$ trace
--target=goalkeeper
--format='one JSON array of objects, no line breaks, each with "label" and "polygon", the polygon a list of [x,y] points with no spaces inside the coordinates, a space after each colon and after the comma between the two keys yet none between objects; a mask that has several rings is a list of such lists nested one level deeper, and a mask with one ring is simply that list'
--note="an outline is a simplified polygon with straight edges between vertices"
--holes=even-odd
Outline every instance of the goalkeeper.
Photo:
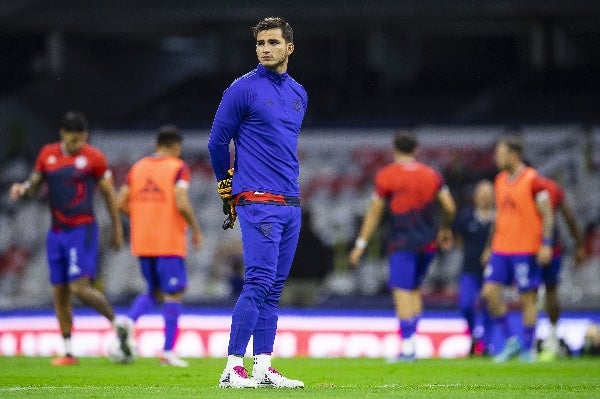
[{"label": "goalkeeper", "polygon": [[[245,270],[243,289],[233,311],[227,362],[219,383],[220,387],[250,388],[259,387],[277,387],[294,388],[303,387],[303,382],[286,378],[271,367],[271,356],[277,327],[279,298],[291,267],[300,231],[301,219],[297,142],[308,101],[305,89],[286,73],[288,58],[294,49],[291,26],[280,18],[264,18],[253,29],[259,63],[257,68],[236,80],[225,91],[215,116],[208,144],[211,160],[227,219],[223,228],[233,228],[237,217],[241,229]],[[254,365],[251,378],[245,373],[243,358],[251,336],[253,340]],[[234,171],[230,169],[229,143],[233,140],[235,147]]]}]

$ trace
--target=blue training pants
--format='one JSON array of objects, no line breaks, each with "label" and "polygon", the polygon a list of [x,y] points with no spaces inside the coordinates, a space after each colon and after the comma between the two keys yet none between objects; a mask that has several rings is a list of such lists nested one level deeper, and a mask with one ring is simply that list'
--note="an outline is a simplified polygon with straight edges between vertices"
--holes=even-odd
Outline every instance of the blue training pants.
[{"label": "blue training pants", "polygon": [[245,270],[244,286],[233,311],[228,353],[230,355],[244,355],[251,336],[253,337],[253,354],[272,353],[278,318],[278,304],[285,281],[289,273],[298,241],[301,224],[301,208],[296,206],[286,206],[254,203],[236,207],[242,235]]}]

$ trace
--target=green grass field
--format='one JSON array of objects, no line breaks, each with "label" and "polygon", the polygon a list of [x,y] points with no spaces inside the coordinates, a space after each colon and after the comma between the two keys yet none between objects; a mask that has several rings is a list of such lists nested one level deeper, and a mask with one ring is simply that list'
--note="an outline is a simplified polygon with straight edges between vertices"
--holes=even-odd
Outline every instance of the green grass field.
[{"label": "green grass field", "polygon": [[[219,389],[217,385],[225,359],[199,358],[190,359],[190,367],[186,369],[159,366],[155,359],[143,358],[130,365],[114,365],[104,358],[81,358],[78,367],[52,367],[48,358],[14,357],[0,357],[0,398],[116,398],[121,399],[148,398],[319,398],[494,398],[600,398],[600,359],[566,359],[551,363],[522,364],[516,361],[498,365],[487,359],[423,359],[411,364],[386,364],[382,359],[274,359],[274,366],[293,378],[302,379],[307,386],[302,390],[258,389],[249,390]],[[246,358],[246,365],[252,361]]]}]

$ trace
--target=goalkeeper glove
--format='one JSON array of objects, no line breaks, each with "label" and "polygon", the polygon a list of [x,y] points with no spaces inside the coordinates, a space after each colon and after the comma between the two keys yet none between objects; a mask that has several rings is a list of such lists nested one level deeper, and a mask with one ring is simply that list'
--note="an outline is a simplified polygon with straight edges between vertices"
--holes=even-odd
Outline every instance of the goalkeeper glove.
[{"label": "goalkeeper glove", "polygon": [[227,171],[227,177],[217,182],[218,193],[223,201],[228,201],[232,199],[232,181],[234,169],[232,168]]},{"label": "goalkeeper glove", "polygon": [[224,230],[229,229],[233,229],[237,215],[235,209],[233,202],[232,189],[232,181],[233,173],[234,169],[232,168],[227,171],[228,177],[217,182],[218,192],[223,202],[223,213],[227,215],[227,219],[223,222],[222,227]]}]

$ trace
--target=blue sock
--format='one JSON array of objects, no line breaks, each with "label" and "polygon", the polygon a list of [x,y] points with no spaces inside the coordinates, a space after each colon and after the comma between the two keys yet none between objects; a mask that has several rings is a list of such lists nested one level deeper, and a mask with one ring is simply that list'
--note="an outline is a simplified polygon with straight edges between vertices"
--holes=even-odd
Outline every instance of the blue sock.
[{"label": "blue sock", "polygon": [[483,306],[481,310],[482,321],[483,333],[482,337],[484,341],[486,348],[489,352],[493,343],[493,330],[494,324],[486,306]]},{"label": "blue sock", "polygon": [[499,326],[504,335],[505,339],[510,337],[514,335],[510,326],[508,322],[508,319],[506,314],[504,315],[493,319],[493,320],[496,325]]},{"label": "blue sock", "polygon": [[404,319],[400,319],[400,334],[402,338],[403,339],[407,339],[411,337],[415,332],[416,323],[415,323],[414,319],[408,320]]},{"label": "blue sock", "polygon": [[182,311],[182,304],[179,302],[165,302],[163,308],[163,315],[165,326],[165,335],[164,350],[167,351],[172,350],[175,344],[177,334],[178,326],[178,319]]},{"label": "blue sock", "polygon": [[467,324],[469,332],[469,333],[472,337],[474,332],[475,326],[475,316],[472,308],[466,307],[460,310]]},{"label": "blue sock", "polygon": [[527,325],[523,326],[523,341],[522,345],[525,350],[529,350],[533,348],[535,330],[535,326],[525,326]]},{"label": "blue sock", "polygon": [[145,293],[147,294],[142,294],[137,296],[134,301],[128,312],[128,317],[135,321],[142,315],[148,311],[152,307],[156,304],[155,298],[151,294]]}]

